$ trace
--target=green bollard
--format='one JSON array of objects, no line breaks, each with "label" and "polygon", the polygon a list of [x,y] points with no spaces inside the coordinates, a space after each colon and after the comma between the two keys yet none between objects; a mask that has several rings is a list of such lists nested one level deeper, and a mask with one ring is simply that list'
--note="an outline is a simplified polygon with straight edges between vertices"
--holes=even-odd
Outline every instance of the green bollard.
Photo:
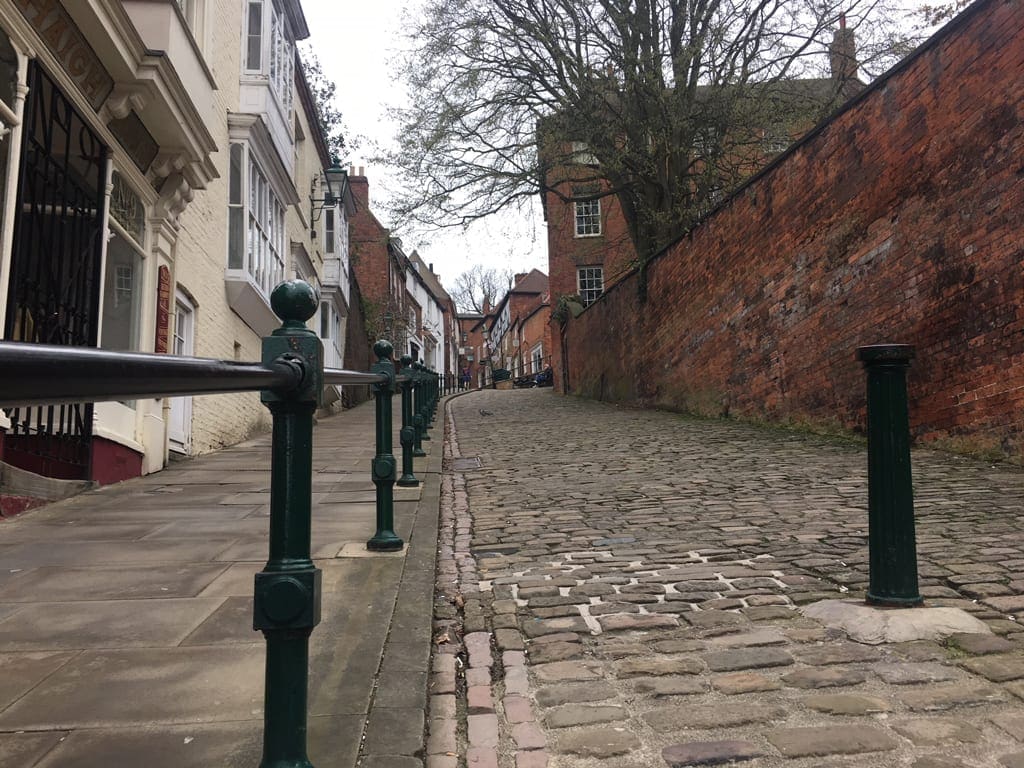
[{"label": "green bollard", "polygon": [[866,602],[875,605],[908,607],[921,605],[923,601],[918,588],[917,558],[909,441],[906,371],[914,354],[914,346],[890,344],[859,347],[858,356],[867,373],[868,464],[869,478],[869,586]]},{"label": "green bollard", "polygon": [[374,551],[395,551],[404,547],[404,541],[394,533],[394,512],[393,489],[396,479],[396,462],[392,452],[392,398],[395,382],[395,370],[392,358],[393,348],[389,341],[379,340],[373,347],[379,361],[371,369],[373,373],[384,374],[388,381],[373,385],[376,402],[376,454],[371,463],[372,478],[376,488],[376,531],[373,537],[366,542],[367,549]]},{"label": "green bollard", "polygon": [[318,309],[319,297],[308,284],[297,280],[279,284],[272,293],[271,305],[284,324],[263,340],[262,359],[265,364],[284,358],[304,371],[299,387],[289,392],[262,391],[261,400],[272,413],[273,423],[269,541],[269,559],[263,571],[255,575],[253,628],[264,633],[266,643],[264,738],[260,768],[312,768],[306,752],[309,636],[320,620],[321,574],[310,558],[313,415],[322,394],[323,348],[315,333],[303,325]]},{"label": "green bollard", "polygon": [[429,376],[427,372],[426,366],[421,363],[417,362],[414,365],[419,375],[419,384],[422,388],[422,397],[420,402],[419,411],[422,427],[419,437],[420,443],[431,440],[428,431],[431,427],[430,410],[430,403],[431,395],[429,385]]},{"label": "green bollard", "polygon": [[414,474],[413,457],[413,451],[415,440],[415,430],[413,418],[413,389],[415,384],[412,378],[410,366],[413,360],[410,355],[401,356],[402,372],[407,378],[400,384],[401,392],[402,425],[400,431],[400,442],[402,446],[402,476],[398,479],[397,484],[403,487],[414,487],[420,484]]}]

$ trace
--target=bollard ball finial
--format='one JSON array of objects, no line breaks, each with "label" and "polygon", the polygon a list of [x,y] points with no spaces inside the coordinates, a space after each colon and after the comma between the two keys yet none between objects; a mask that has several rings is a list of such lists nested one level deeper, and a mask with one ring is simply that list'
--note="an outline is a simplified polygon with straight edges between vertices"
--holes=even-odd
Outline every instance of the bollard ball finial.
[{"label": "bollard ball finial", "polygon": [[393,351],[393,345],[389,341],[381,339],[377,341],[374,345],[373,349],[375,354],[379,360],[388,360],[392,359]]},{"label": "bollard ball finial", "polygon": [[410,366],[413,360],[410,354],[405,354],[401,356],[400,361],[403,368]]},{"label": "bollard ball finial", "polygon": [[270,294],[271,306],[276,315],[287,325],[292,323],[302,325],[315,314],[319,306],[319,298],[315,289],[306,282],[297,279],[279,283]]}]

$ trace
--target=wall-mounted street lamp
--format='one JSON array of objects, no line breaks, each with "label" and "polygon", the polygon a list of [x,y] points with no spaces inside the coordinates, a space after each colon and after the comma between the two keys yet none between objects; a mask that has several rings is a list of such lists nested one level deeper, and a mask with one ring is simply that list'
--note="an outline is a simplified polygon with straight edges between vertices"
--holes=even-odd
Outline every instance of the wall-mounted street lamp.
[{"label": "wall-mounted street lamp", "polygon": [[323,172],[325,183],[324,198],[311,198],[311,213],[310,220],[314,223],[318,221],[323,210],[335,208],[340,203],[347,179],[347,172],[340,165],[337,157],[333,157],[331,166]]}]

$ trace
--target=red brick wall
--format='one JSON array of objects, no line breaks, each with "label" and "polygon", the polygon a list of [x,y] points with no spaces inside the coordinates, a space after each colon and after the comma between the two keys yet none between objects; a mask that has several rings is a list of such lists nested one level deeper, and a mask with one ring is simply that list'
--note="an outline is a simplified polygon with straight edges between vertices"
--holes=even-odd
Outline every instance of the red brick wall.
[{"label": "red brick wall", "polygon": [[[368,338],[359,283],[353,279],[350,288],[350,305],[346,325],[345,353],[343,365],[347,370],[368,371],[376,359],[372,353],[372,341]],[[346,407],[352,407],[369,399],[371,395],[369,386],[358,386],[347,385],[342,389]]]},{"label": "red brick wall", "polygon": [[980,0],[917,54],[746,186],[718,213],[650,265],[649,303],[639,307],[635,274],[569,323],[566,348],[570,389],[587,396],[697,412],[858,427],[863,420],[864,376],[854,356],[858,345],[889,342],[916,344],[918,354],[909,374],[912,430],[917,437],[966,450],[994,450],[1021,459],[1021,434],[1024,429],[1024,271],[1024,35],[1019,31],[1023,0]]},{"label": "red brick wall", "polygon": [[389,294],[389,256],[387,247],[390,233],[376,218],[368,206],[368,179],[364,176],[352,176],[349,180],[356,203],[356,211],[350,222],[350,254],[353,271],[365,298],[373,302],[380,303],[386,302]]}]

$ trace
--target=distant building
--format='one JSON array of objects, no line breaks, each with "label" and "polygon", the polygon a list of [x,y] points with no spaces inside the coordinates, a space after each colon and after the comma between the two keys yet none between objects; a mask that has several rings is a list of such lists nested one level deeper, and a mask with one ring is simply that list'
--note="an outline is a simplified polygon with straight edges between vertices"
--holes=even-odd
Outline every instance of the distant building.
[{"label": "distant building", "polygon": [[[552,151],[568,160],[547,170],[541,199],[548,235],[548,270],[551,293],[556,303],[562,296],[576,296],[585,307],[635,267],[636,255],[619,200],[614,194],[599,196],[610,187],[600,176],[597,160],[585,144],[567,137],[564,142],[556,142]],[[814,125],[814,117],[831,111],[864,87],[857,79],[858,67],[854,34],[842,18],[840,29],[835,32],[829,53],[830,77],[789,80],[765,86],[765,98],[774,103],[774,111],[784,117],[774,124],[757,129],[755,136],[745,136],[735,142],[737,154],[729,162],[750,176],[763,167]],[[727,190],[723,187],[705,202],[708,212],[722,199]]]}]

